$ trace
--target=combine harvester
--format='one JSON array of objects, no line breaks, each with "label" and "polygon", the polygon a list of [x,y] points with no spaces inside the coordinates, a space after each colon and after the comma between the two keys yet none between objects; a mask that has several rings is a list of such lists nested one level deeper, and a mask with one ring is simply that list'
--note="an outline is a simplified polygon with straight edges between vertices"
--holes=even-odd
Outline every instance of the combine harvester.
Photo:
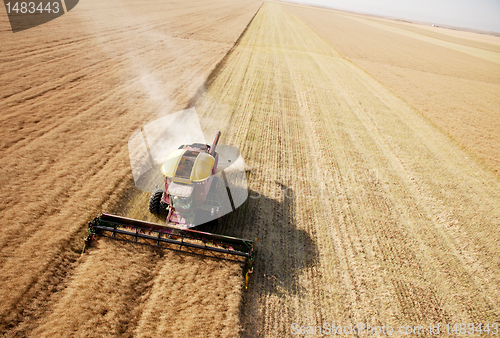
[{"label": "combine harvester", "polygon": [[[149,144],[164,145],[165,142],[151,142],[157,134],[165,131],[157,128],[153,133],[142,130],[133,135],[128,143],[134,180],[138,188],[145,191],[151,191],[154,186],[149,203],[149,211],[166,221],[162,224],[103,213],[94,218],[89,224],[88,234],[84,241],[84,252],[97,237],[103,237],[197,255],[242,263],[246,266],[245,288],[247,288],[253,268],[254,252],[254,241],[205,232],[193,229],[202,224],[216,223],[219,218],[235,209],[245,201],[248,195],[243,161],[236,146],[217,146],[221,133],[217,132],[213,145],[201,143],[182,144],[178,149],[169,152],[165,160],[164,152],[155,151]],[[197,117],[193,109],[177,113],[184,123],[187,115],[188,120],[197,122]],[[158,166],[161,173],[161,183],[164,188],[158,188],[159,179]],[[165,124],[171,127],[176,124],[171,122],[173,116],[169,116],[170,123]],[[138,148],[147,150],[137,152]],[[158,159],[163,162],[160,166]]]}]

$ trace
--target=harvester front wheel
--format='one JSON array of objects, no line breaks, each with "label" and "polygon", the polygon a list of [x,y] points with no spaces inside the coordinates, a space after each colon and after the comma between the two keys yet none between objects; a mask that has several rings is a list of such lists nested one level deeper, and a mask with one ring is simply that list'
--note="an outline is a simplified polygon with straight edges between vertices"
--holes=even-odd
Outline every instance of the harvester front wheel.
[{"label": "harvester front wheel", "polygon": [[158,214],[161,219],[165,219],[168,215],[168,204],[165,203],[160,201],[158,210]]},{"label": "harvester front wheel", "polygon": [[149,209],[150,213],[157,215],[159,214],[159,209],[161,200],[163,193],[164,192],[160,189],[155,189],[152,193],[150,197],[149,204]]}]

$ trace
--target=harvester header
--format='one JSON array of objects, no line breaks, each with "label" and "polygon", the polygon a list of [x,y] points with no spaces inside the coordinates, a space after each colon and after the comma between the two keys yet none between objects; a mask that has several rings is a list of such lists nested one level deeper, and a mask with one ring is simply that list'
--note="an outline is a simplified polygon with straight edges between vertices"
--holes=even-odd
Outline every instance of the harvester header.
[{"label": "harvester header", "polygon": [[254,256],[254,241],[204,232],[191,229],[187,229],[183,230],[151,222],[133,219],[105,213],[101,213],[92,220],[89,224],[89,235],[85,240],[84,252],[97,237],[105,237],[127,242],[135,243],[174,251],[190,253],[191,254],[231,261],[252,264]]}]

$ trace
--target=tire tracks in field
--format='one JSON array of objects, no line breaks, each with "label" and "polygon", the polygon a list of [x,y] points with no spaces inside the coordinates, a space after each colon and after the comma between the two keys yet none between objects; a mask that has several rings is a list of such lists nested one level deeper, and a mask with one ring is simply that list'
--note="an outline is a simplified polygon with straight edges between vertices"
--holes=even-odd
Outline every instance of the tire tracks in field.
[{"label": "tire tracks in field", "polygon": [[[305,150],[298,151],[295,153],[297,157],[307,157],[312,158],[312,163],[305,171],[312,173],[312,175],[305,175],[302,173],[295,176],[305,178],[306,185],[321,177],[321,172],[318,168],[318,162],[326,155],[317,151],[317,146],[313,140],[319,140],[318,136],[311,124],[311,116],[307,116],[308,109],[306,100],[301,100],[299,93],[301,89],[298,83],[290,57],[290,55],[285,51],[281,57],[285,60],[287,71],[288,81],[291,85],[295,100],[297,105],[296,110],[301,119],[300,120],[303,126],[302,133],[295,133],[291,135],[304,135],[306,145]],[[309,220],[303,222],[306,226],[305,230],[310,235],[313,242],[318,246],[320,255],[324,252],[329,252],[333,251],[332,243],[325,244],[320,238],[318,228],[330,224],[330,218],[328,213],[326,213],[322,205],[316,205],[313,209],[309,216]],[[312,295],[312,299],[322,300],[325,299],[325,291],[319,281],[321,277],[320,269],[315,264],[307,268],[308,280]],[[286,26],[281,29],[277,27],[279,44],[285,48],[292,45],[298,49],[308,50],[303,45],[302,41],[296,39],[287,46],[282,32],[286,32],[291,36],[287,37],[293,39],[294,29],[293,24],[281,13],[281,18],[276,18],[276,23],[281,23]],[[314,315],[314,322],[319,323],[323,323],[326,319],[321,308],[321,302],[312,302],[308,305],[314,307],[310,310]],[[309,191],[305,189],[299,191],[298,196],[308,196]],[[320,178],[322,191],[325,187],[322,180]]]},{"label": "tire tracks in field", "polygon": [[[351,190],[348,174],[349,166],[357,166],[364,167],[362,161],[355,152],[345,153],[354,147],[352,142],[342,129],[334,129],[333,140],[328,137],[331,133],[327,128],[327,120],[320,121],[320,116],[327,107],[321,106],[321,102],[307,88],[314,88],[312,81],[303,75],[310,74],[315,78],[320,74],[325,77],[315,59],[316,54],[309,55],[308,60],[302,55],[299,62],[292,53],[286,59],[292,76],[297,98],[301,107],[304,122],[308,127],[308,141],[311,157],[316,159],[315,176],[319,178],[319,188],[321,192],[321,206],[322,212],[319,218],[325,220],[324,224],[317,222],[317,228],[329,229],[325,232],[331,234],[329,246],[337,257],[335,265],[339,266],[341,271],[348,272],[342,278],[343,285],[338,285],[329,291],[344,290],[336,302],[349,303],[353,312],[342,315],[357,322],[371,320],[375,317],[380,317],[381,313],[365,315],[359,313],[368,308],[366,303],[368,299],[374,299],[370,295],[367,279],[361,271],[369,271],[366,261],[373,250],[359,240],[366,237],[356,219],[356,210],[352,208],[353,201],[356,197]],[[301,45],[300,34],[289,27],[288,29],[294,37],[293,46]],[[331,50],[329,60],[334,60],[340,56]],[[326,144],[341,144],[340,148],[324,146]],[[335,196],[325,195],[324,192],[333,191]],[[322,78],[322,83],[330,83],[329,79]],[[310,50],[306,45],[302,44],[302,50]],[[298,27],[302,23],[292,22],[293,26]],[[354,165],[345,162],[348,158],[350,162],[359,162]],[[305,69],[309,63],[312,69]],[[325,240],[316,237],[319,242]],[[347,242],[339,241],[343,237]],[[304,65],[302,70],[297,65]],[[388,292],[381,289],[382,294]],[[335,153],[332,148],[340,151]],[[318,301],[324,297],[317,297]],[[332,168],[327,171],[323,168]],[[319,230],[320,234],[326,231]],[[337,268],[330,266],[331,270]],[[341,320],[337,314],[336,319]],[[322,320],[315,323],[323,323]],[[332,182],[335,188],[332,189]],[[311,71],[316,68],[316,72]]]}]

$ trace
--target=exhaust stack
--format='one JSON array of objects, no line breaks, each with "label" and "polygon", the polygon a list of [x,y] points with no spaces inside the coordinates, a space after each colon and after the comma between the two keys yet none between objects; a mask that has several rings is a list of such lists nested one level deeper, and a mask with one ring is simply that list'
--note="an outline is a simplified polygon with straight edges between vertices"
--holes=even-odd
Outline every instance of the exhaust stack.
[{"label": "exhaust stack", "polygon": [[216,134],[214,141],[210,149],[210,154],[213,158],[215,154],[215,150],[217,145],[219,141],[220,135],[221,137],[221,133],[219,130]]}]

